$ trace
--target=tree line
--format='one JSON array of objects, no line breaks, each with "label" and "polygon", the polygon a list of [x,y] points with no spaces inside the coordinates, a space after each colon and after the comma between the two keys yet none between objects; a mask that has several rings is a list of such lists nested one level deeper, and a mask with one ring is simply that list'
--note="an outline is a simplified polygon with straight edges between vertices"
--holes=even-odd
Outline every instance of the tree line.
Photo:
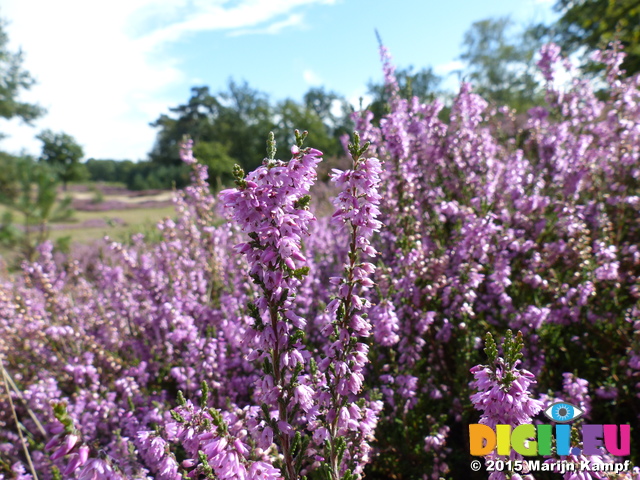
[{"label": "tree line", "polygon": [[[342,155],[340,136],[352,131],[351,106],[341,94],[321,88],[311,88],[300,101],[289,99],[273,102],[263,93],[242,82],[230,79],[225,90],[212,93],[208,86],[194,86],[186,102],[159,116],[151,125],[157,129],[156,140],[146,160],[137,162],[117,159],[84,159],[84,152],[77,140],[63,132],[43,131],[36,136],[42,143],[42,152],[38,157],[16,156],[0,151],[0,187],[6,204],[8,192],[16,191],[18,182],[13,173],[17,165],[29,165],[36,170],[45,170],[66,186],[69,182],[86,180],[118,182],[133,190],[182,188],[188,180],[187,170],[181,165],[178,154],[179,145],[185,135],[195,140],[195,155],[209,167],[212,183],[220,185],[230,182],[233,165],[238,162],[246,171],[254,169],[264,155],[264,138],[267,131],[275,131],[279,145],[291,145],[290,132],[295,128],[309,130],[308,141],[330,157]],[[535,54],[544,42],[557,41],[567,53],[583,52],[583,72],[595,75],[599,74],[589,60],[589,53],[615,39],[621,42],[627,54],[623,67],[629,75],[640,71],[640,4],[635,0],[584,0],[580,2],[557,0],[555,7],[561,16],[553,25],[534,24],[521,28],[507,17],[486,19],[473,23],[464,35],[460,59],[466,67],[457,72],[460,79],[472,82],[477,92],[497,105],[506,105],[516,113],[525,111],[539,102],[542,90],[535,66]],[[17,118],[29,124],[46,113],[40,105],[19,101],[19,94],[34,84],[33,78],[22,66],[22,53],[9,51],[4,24],[0,22],[0,117],[7,119]],[[416,70],[409,67],[396,71],[403,98],[417,96],[424,101],[440,98],[447,102],[452,94],[442,90],[443,77],[436,75],[430,66]],[[368,93],[372,99],[369,108],[379,119],[388,108],[385,90],[381,81],[368,84]]]}]

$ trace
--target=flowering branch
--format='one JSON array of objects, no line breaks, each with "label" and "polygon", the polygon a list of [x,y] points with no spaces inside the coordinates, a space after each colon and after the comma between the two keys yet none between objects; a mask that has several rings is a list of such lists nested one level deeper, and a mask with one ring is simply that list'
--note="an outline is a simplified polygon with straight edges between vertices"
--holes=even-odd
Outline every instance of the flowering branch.
[{"label": "flowering branch", "polygon": [[306,133],[295,132],[297,145],[292,148],[292,158],[288,163],[275,159],[275,143],[272,132],[266,145],[268,156],[260,167],[245,177],[239,166],[235,170],[237,188],[220,192],[220,197],[236,222],[252,241],[235,246],[237,251],[245,255],[250,267],[250,276],[263,293],[256,303],[248,305],[254,321],[254,351],[248,356],[252,360],[262,361],[264,375],[258,383],[258,398],[268,424],[267,435],[273,431],[282,450],[284,476],[289,480],[297,479],[300,466],[297,457],[303,449],[292,425],[296,420],[300,409],[308,413],[311,407],[311,390],[307,376],[304,372],[306,353],[302,342],[305,320],[293,312],[293,302],[302,277],[308,273],[301,247],[302,238],[309,233],[309,223],[316,219],[308,209],[309,199],[308,192],[316,177],[315,169],[323,153],[310,148],[301,149]]},{"label": "flowering branch", "polygon": [[378,219],[380,198],[378,192],[381,170],[381,162],[374,158],[362,158],[370,143],[360,146],[360,138],[356,131],[354,143],[348,146],[353,160],[353,169],[345,172],[335,170],[332,179],[343,190],[334,201],[336,209],[332,219],[333,223],[350,230],[348,259],[342,277],[332,277],[331,282],[338,287],[338,296],[329,303],[326,310],[334,319],[325,333],[331,337],[319,366],[325,374],[325,392],[319,396],[326,409],[325,424],[316,434],[317,438],[324,438],[325,460],[322,467],[332,480],[359,478],[368,459],[368,439],[372,436],[380,406],[376,401],[366,408],[364,401],[356,401],[364,382],[364,368],[368,361],[368,346],[358,340],[371,335],[371,325],[365,312],[371,305],[367,299],[359,295],[374,285],[370,277],[375,271],[374,264],[360,260],[362,256],[373,257],[378,253],[369,241],[374,232],[380,229],[381,223]]},{"label": "flowering branch", "polygon": [[[478,365],[470,369],[476,379],[473,383],[478,392],[470,397],[472,403],[476,409],[484,412],[479,422],[495,429],[497,424],[507,424],[513,427],[532,422],[532,418],[539,413],[543,406],[542,402],[531,398],[529,391],[529,385],[536,383],[535,376],[529,371],[516,368],[523,357],[521,352],[524,346],[523,336],[520,331],[515,338],[510,330],[508,330],[503,344],[503,357],[499,357],[497,345],[491,334],[487,333],[485,341],[486,345],[485,352],[489,359],[489,365]],[[491,480],[501,480],[511,478],[500,472],[495,472],[490,476]],[[519,454],[511,453],[513,459],[521,458]],[[486,457],[494,459],[497,455],[493,452]]]}]

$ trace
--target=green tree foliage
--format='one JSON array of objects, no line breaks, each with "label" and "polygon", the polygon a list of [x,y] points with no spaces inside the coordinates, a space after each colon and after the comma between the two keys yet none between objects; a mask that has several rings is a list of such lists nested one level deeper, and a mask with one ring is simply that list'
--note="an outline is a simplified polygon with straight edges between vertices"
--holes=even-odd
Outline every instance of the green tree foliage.
[{"label": "green tree foliage", "polygon": [[[228,159],[231,158],[247,169],[255,168],[262,157],[264,148],[262,139],[271,126],[271,109],[265,95],[249,87],[246,83],[240,84],[230,81],[227,91],[212,96],[208,87],[194,87],[191,91],[191,97],[187,103],[170,109],[170,115],[164,114],[150,125],[159,129],[155,145],[149,156],[152,162],[167,165],[180,165],[179,147],[185,135],[193,139],[196,146],[201,142],[209,145],[201,147],[201,153],[205,153],[208,157],[205,161],[213,170],[221,175],[228,175]],[[217,160],[221,161],[220,165],[212,164]]]},{"label": "green tree foliage", "polygon": [[[351,118],[353,108],[345,98],[334,92],[328,92],[323,88],[312,88],[303,96],[303,101],[306,108],[314,112],[320,118],[324,125],[327,134],[339,140],[342,135],[352,133],[354,128],[354,124]],[[341,150],[335,153],[340,154]]]},{"label": "green tree foliage", "polygon": [[0,118],[8,119],[18,118],[28,124],[45,113],[43,108],[37,105],[20,101],[19,96],[22,91],[28,90],[34,85],[35,81],[28,72],[22,68],[23,56],[21,51],[15,52],[11,52],[8,48],[8,37],[5,31],[6,22],[0,19]]},{"label": "green tree foliage", "polygon": [[162,114],[151,126],[159,129],[155,144],[149,155],[151,161],[158,164],[169,165],[180,165],[179,146],[183,138],[186,134],[196,141],[200,141],[207,138],[210,134],[210,130],[222,107],[217,98],[210,94],[208,87],[192,87],[191,96],[187,103],[170,109],[170,114]]},{"label": "green tree foliage", "polygon": [[229,153],[229,145],[214,141],[201,141],[194,145],[193,151],[195,156],[201,164],[207,165],[210,180],[213,184],[220,185],[229,181],[233,178],[233,167],[236,163]]},{"label": "green tree foliage", "polygon": [[[406,99],[410,99],[415,96],[419,98],[421,102],[430,102],[443,93],[439,90],[443,79],[435,73],[431,67],[427,67],[415,72],[413,65],[407,68],[395,70],[401,97]],[[374,118],[378,120],[389,111],[388,105],[389,97],[384,84],[370,82],[368,85],[368,93],[373,96],[372,104],[367,108],[374,113]]]},{"label": "green tree foliage", "polygon": [[281,151],[296,143],[292,133],[296,129],[309,132],[306,142],[323,152],[328,157],[340,155],[341,147],[339,140],[335,137],[331,135],[329,130],[325,126],[322,119],[314,110],[292,100],[288,99],[278,104],[275,111],[275,124],[273,129],[276,134],[276,141],[280,151],[279,155],[282,157],[287,156]]},{"label": "green tree foliage", "polygon": [[559,42],[565,50],[573,52],[583,47],[587,47],[588,52],[604,47],[610,42],[617,38],[624,45],[627,56],[622,66],[629,75],[640,72],[640,2],[636,0],[556,0],[555,9],[562,15],[555,26]]},{"label": "green tree foliage", "polygon": [[[301,103],[288,99],[272,105],[266,95],[250,87],[246,83],[237,83],[231,80],[226,91],[211,95],[208,87],[195,87],[191,89],[191,96],[187,103],[170,109],[170,113],[162,115],[150,125],[159,129],[155,144],[149,155],[150,161],[156,165],[178,167],[181,163],[179,156],[180,145],[185,135],[194,140],[194,153],[198,159],[209,167],[211,184],[228,183],[232,177],[232,166],[238,162],[247,172],[259,166],[265,155],[264,139],[269,131],[277,132],[276,139],[282,156],[284,149],[293,144],[292,131],[296,129],[309,131],[308,143],[322,150],[327,157],[342,155],[342,149],[339,139],[342,134],[350,132],[353,128],[350,118],[351,109],[346,100],[334,92],[328,92],[321,88],[314,88],[308,91]],[[134,183],[138,187],[144,179],[141,175]]]},{"label": "green tree foliage", "polygon": [[18,194],[18,188],[16,182],[19,174],[18,169],[19,161],[18,163],[19,158],[4,152],[0,152],[0,199],[3,199],[5,202],[14,199]]},{"label": "green tree foliage", "polygon": [[90,158],[85,164],[89,180],[96,181],[121,183],[131,190],[168,189],[185,187],[189,181],[189,168],[185,165],[166,165],[147,161],[135,163],[129,160],[105,160]]},{"label": "green tree foliage", "polygon": [[512,21],[507,17],[485,19],[472,24],[465,34],[463,42],[464,51],[460,57],[466,64],[464,79],[472,83],[476,92],[498,105],[507,105],[521,112],[537,104],[541,98],[541,89],[536,77],[537,70],[534,57],[542,45],[547,32],[546,28],[540,25],[532,26],[514,34],[512,31],[514,26]]},{"label": "green tree foliage", "polygon": [[189,183],[189,170],[187,165],[159,165],[149,161],[135,163],[129,172],[126,184],[128,189],[135,190],[164,189],[183,188]]},{"label": "green tree foliage", "polygon": [[228,154],[243,166],[247,165],[247,169],[252,169],[260,165],[264,150],[264,140],[266,133],[270,130],[273,111],[266,95],[249,87],[247,83],[237,84],[231,80],[227,92],[222,92],[220,96],[225,107],[222,112],[215,140],[229,145]]},{"label": "green tree foliage", "polygon": [[124,173],[129,166],[134,163],[126,159],[121,161],[115,160],[102,160],[91,158],[89,158],[85,163],[90,180],[97,180],[107,182],[117,182],[126,183],[126,177]]},{"label": "green tree foliage", "polygon": [[51,166],[63,183],[65,191],[68,183],[68,182],[81,180],[86,177],[86,167],[79,162],[84,155],[82,147],[76,142],[74,138],[64,133],[55,133],[50,130],[44,130],[35,137],[42,142],[42,152],[39,160]]}]

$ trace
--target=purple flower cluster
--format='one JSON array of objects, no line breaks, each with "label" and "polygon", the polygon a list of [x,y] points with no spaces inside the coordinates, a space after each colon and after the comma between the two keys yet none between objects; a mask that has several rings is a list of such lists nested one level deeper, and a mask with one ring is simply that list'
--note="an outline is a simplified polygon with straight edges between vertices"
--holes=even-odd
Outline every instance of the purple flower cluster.
[{"label": "purple flower cluster", "polygon": [[[475,379],[471,385],[478,392],[471,395],[470,399],[475,409],[483,412],[479,422],[495,429],[497,424],[505,424],[514,427],[519,425],[532,423],[533,419],[543,408],[543,403],[539,400],[531,398],[530,388],[532,384],[536,383],[535,376],[529,371],[518,368],[523,342],[521,333],[514,339],[509,330],[503,345],[504,357],[498,356],[497,346],[490,334],[487,335],[485,351],[489,358],[489,365],[477,365],[471,369]],[[490,480],[505,480],[512,475],[498,470],[490,474]],[[523,460],[522,456],[512,451],[509,458],[504,460]],[[484,458],[495,461],[501,458],[494,451]]]},{"label": "purple flower cluster", "polygon": [[[236,250],[247,257],[250,267],[249,274],[266,294],[256,304],[263,313],[280,300],[285,290],[290,290],[292,297],[300,281],[291,272],[304,266],[305,258],[300,251],[302,238],[308,234],[309,223],[316,218],[301,202],[316,178],[315,168],[321,160],[322,153],[311,148],[301,152],[297,147],[291,151],[294,155],[289,162],[272,161],[250,173],[242,182],[239,188],[222,191],[219,196],[225,208],[231,213],[231,217],[243,233],[250,234],[252,241],[236,245]],[[290,303],[285,303],[280,308],[293,318],[287,318],[302,327],[300,318],[296,318],[293,313],[289,311]],[[274,330],[270,336],[277,336]],[[264,345],[267,349],[273,345]]]},{"label": "purple flower cluster", "polygon": [[318,369],[324,373],[317,382],[317,401],[324,419],[316,427],[314,438],[319,447],[324,444],[324,467],[332,480],[339,480],[348,472],[358,478],[362,475],[364,467],[370,460],[370,448],[367,441],[372,441],[378,414],[382,407],[381,402],[375,401],[358,402],[364,383],[365,368],[368,362],[369,346],[359,340],[370,336],[372,327],[366,315],[371,306],[369,300],[361,295],[375,285],[370,277],[375,273],[375,265],[363,259],[375,257],[377,252],[370,242],[373,233],[380,230],[382,225],[378,219],[380,198],[378,191],[382,166],[378,159],[361,157],[369,145],[360,147],[359,136],[356,132],[355,143],[349,146],[353,160],[353,169],[345,171],[333,170],[332,180],[341,190],[333,203],[336,209],[331,222],[340,229],[346,229],[349,241],[347,259],[342,276],[329,279],[337,290],[337,295],[327,306],[326,310],[332,320],[326,324],[322,332],[329,340],[323,348],[324,356],[318,362]]},{"label": "purple flower cluster", "polygon": [[515,427],[522,424],[531,423],[533,418],[542,410],[543,405],[541,401],[531,398],[530,387],[536,383],[535,376],[530,372],[524,369],[517,368],[519,361],[517,354],[523,346],[517,342],[520,336],[516,338],[516,344],[510,345],[511,340],[510,331],[504,345],[506,358],[498,357],[495,343],[490,335],[487,338],[487,351],[491,365],[477,365],[470,369],[474,377],[473,388],[478,391],[470,397],[471,401],[476,409],[483,412],[480,422],[494,428],[498,424],[507,424]]},{"label": "purple flower cluster", "polygon": [[488,367],[476,366],[471,369],[475,379],[474,386],[479,392],[471,396],[471,400],[475,408],[483,412],[480,422],[494,428],[498,424],[507,424],[515,426],[530,422],[542,408],[542,403],[530,397],[529,387],[532,383],[536,383],[533,374],[523,369],[518,369],[507,371],[513,375],[514,380],[510,381],[510,386],[505,386],[505,368],[502,364],[492,369]]},{"label": "purple flower cluster", "polygon": [[292,158],[289,163],[267,158],[265,164],[247,176],[239,175],[237,180],[238,188],[222,191],[219,196],[231,217],[252,240],[234,247],[241,254],[246,256],[249,267],[249,275],[262,292],[254,305],[253,350],[247,358],[267,362],[263,376],[257,383],[258,394],[256,399],[259,405],[269,405],[271,409],[265,419],[274,422],[269,428],[274,430],[284,457],[285,478],[292,480],[298,477],[293,445],[297,407],[313,418],[312,390],[309,377],[304,371],[309,356],[298,333],[306,326],[306,320],[295,313],[293,302],[302,278],[306,271],[301,249],[303,238],[309,235],[309,225],[315,218],[308,208],[308,193],[316,177],[315,167],[321,160],[321,152],[309,148],[302,150],[297,146],[292,149]]},{"label": "purple flower cluster", "polygon": [[[226,479],[249,480],[253,479],[276,480],[282,478],[279,469],[273,467],[267,453],[272,445],[272,436],[265,435],[264,430],[256,435],[258,409],[254,407],[242,410],[221,412],[217,410],[197,407],[189,401],[172,411],[173,421],[166,425],[168,437],[183,447],[189,459],[182,461],[182,468],[190,469],[189,478],[198,478],[198,475],[215,476],[215,478]],[[157,447],[157,454],[162,455],[162,448]],[[251,447],[254,442],[259,446],[255,449]],[[252,431],[247,431],[248,426]]]}]

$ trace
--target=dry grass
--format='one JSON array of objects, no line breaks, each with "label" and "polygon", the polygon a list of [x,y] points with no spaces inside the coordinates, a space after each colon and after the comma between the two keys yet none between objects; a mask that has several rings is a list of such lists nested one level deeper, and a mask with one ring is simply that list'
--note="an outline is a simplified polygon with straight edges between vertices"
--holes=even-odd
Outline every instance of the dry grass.
[{"label": "dry grass", "polygon": [[72,221],[80,223],[93,219],[119,219],[128,225],[132,225],[150,222],[156,222],[167,216],[173,216],[175,210],[173,206],[166,206],[157,208],[143,208],[120,210],[114,210],[93,212],[87,211],[75,211],[73,217]]},{"label": "dry grass", "polygon": [[73,242],[86,243],[102,238],[106,235],[115,240],[136,233],[151,230],[161,220],[167,217],[173,217],[175,212],[174,207],[169,207],[119,210],[103,212],[77,212],[73,215],[79,223],[94,219],[104,219],[107,225],[102,227],[76,227],[51,230],[50,237],[54,240],[67,236],[71,236]]},{"label": "dry grass", "polygon": [[[112,195],[106,193],[103,197],[105,201],[111,200],[129,204],[134,204],[147,201],[164,202],[168,201],[172,199],[173,192],[169,191],[147,195],[116,194]],[[70,196],[75,199],[80,200],[91,200],[95,198],[95,193],[91,192],[69,192]]]},{"label": "dry grass", "polygon": [[[101,211],[94,211],[74,210],[72,217],[59,222],[51,222],[50,237],[53,241],[70,235],[72,242],[88,243],[106,236],[116,239],[127,237],[134,233],[141,232],[147,232],[151,229],[155,229],[155,225],[161,220],[167,217],[173,217],[175,213],[173,205],[166,205],[173,195],[172,191],[152,192],[147,195],[136,192],[120,191],[118,193],[102,195],[103,202],[120,202],[122,209],[112,209]],[[87,202],[95,198],[95,192],[87,191],[60,192],[60,197],[70,195],[76,200]],[[14,212],[14,223],[20,227],[23,221],[22,214]],[[11,209],[4,205],[0,205],[0,217]],[[136,204],[144,203],[144,207],[136,208]],[[157,202],[159,206],[152,206]]]}]

